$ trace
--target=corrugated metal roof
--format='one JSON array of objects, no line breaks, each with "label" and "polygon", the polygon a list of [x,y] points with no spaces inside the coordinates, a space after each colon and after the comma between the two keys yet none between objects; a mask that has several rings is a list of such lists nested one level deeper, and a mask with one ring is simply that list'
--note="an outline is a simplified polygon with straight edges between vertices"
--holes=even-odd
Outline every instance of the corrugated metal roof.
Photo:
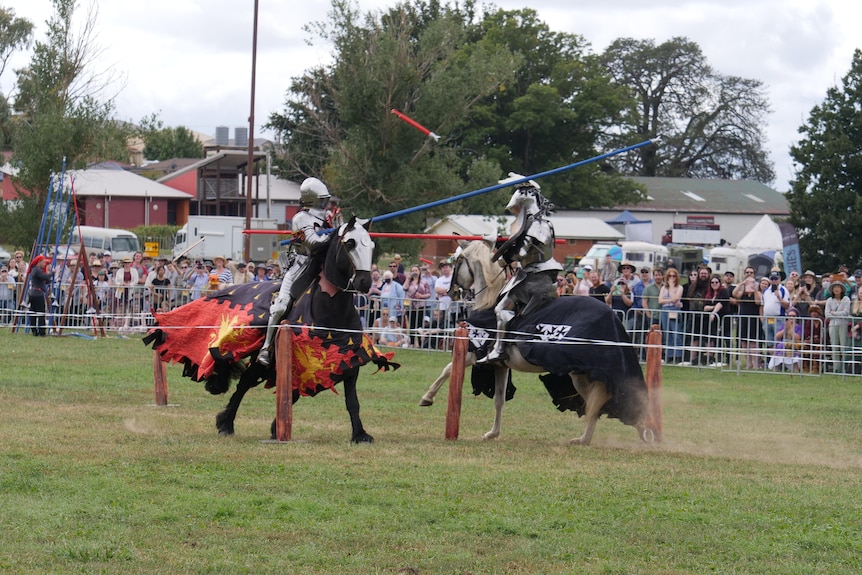
[{"label": "corrugated metal roof", "polygon": [[[626,236],[598,218],[569,216],[560,216],[552,215],[551,218],[557,238],[562,239],[619,240]],[[515,216],[452,215],[444,218],[426,228],[425,233],[450,233],[455,232],[465,235],[476,235],[497,234],[500,226],[498,218],[502,217],[505,221],[502,228],[509,231]]]},{"label": "corrugated metal roof", "polygon": [[74,170],[67,173],[67,177],[74,178],[75,193],[79,196],[145,197],[185,199],[190,199],[189,195],[139,175],[120,169],[91,168],[84,170]]},{"label": "corrugated metal roof", "polygon": [[[245,167],[248,162],[248,152],[240,150],[223,150],[199,160],[192,164],[180,168],[158,179],[159,182],[170,180],[188,172],[202,168],[218,169],[223,172],[238,172],[245,169]],[[253,152],[253,161],[258,162],[265,160],[267,154],[259,152]]]},{"label": "corrugated metal roof", "polygon": [[628,204],[615,206],[616,210],[628,209],[643,212],[678,212],[789,215],[789,204],[783,194],[759,182],[743,180],[632,177],[632,180],[646,187],[649,200],[639,204]]}]

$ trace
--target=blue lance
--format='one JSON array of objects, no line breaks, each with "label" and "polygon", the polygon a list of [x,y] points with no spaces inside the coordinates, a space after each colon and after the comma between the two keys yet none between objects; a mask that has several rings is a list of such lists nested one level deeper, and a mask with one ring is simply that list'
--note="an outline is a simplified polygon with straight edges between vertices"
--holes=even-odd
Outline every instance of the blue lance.
[{"label": "blue lance", "polygon": [[517,179],[505,181],[488,187],[413,207],[373,217],[370,222],[377,222],[405,215],[457,201],[529,181],[556,174],[607,158],[652,144],[656,143],[657,139],[649,139],[639,143],[615,150],[571,164]]},{"label": "blue lance", "polygon": [[[656,143],[659,138],[650,139],[567,165],[517,179],[510,180],[477,190],[404,209],[377,216],[372,217],[369,223],[382,221],[435,207],[515,185],[564,172],[578,167]],[[317,232],[321,234],[331,233],[335,229],[328,229]],[[289,244],[291,239],[280,241],[281,245]]]}]

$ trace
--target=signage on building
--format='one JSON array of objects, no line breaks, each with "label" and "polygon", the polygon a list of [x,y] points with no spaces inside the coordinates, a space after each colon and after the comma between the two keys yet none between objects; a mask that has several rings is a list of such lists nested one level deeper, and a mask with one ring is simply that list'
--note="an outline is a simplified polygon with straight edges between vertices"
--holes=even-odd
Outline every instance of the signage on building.
[{"label": "signage on building", "polygon": [[693,225],[704,225],[702,224],[710,225],[714,224],[714,216],[700,215],[688,215],[686,218],[686,223]]},{"label": "signage on building", "polygon": [[693,245],[719,245],[721,241],[720,225],[712,223],[673,223],[672,238],[673,243]]}]

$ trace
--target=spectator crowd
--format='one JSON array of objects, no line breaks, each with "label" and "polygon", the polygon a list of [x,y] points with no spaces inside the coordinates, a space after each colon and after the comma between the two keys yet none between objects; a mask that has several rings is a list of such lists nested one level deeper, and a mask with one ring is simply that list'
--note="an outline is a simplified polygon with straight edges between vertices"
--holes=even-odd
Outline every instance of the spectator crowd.
[{"label": "spectator crowd", "polygon": [[[862,374],[862,268],[850,273],[846,265],[832,273],[792,272],[787,276],[775,267],[767,276],[755,277],[755,267],[746,267],[742,279],[730,271],[718,275],[704,264],[683,274],[672,265],[666,269],[652,269],[625,261],[617,265],[608,258],[597,270],[588,265],[557,275],[557,295],[594,297],[616,311],[645,358],[643,345],[652,325],[662,329],[664,362],[668,364],[725,366],[736,360],[741,368]],[[87,258],[89,289],[78,257],[55,256],[47,305],[66,318],[65,325],[90,326],[90,314],[99,313],[110,327],[127,329],[147,327],[152,313],[163,312],[233,284],[280,279],[282,272],[277,259],[254,264],[219,256],[209,260],[152,258],[140,252],[116,262],[110,252],[90,254]],[[406,267],[400,255],[394,254],[382,272],[375,264],[371,272],[372,285],[367,293],[355,295],[362,322],[378,345],[446,350],[457,320],[464,316],[466,303],[449,297],[453,267],[448,259],[435,266],[427,259]],[[9,263],[0,267],[0,324],[10,325],[17,310],[28,310],[22,283],[27,276],[28,262],[23,251],[16,251]]]},{"label": "spectator crowd", "polygon": [[663,339],[663,361],[668,364],[726,366],[734,359],[745,369],[790,370],[800,372],[862,373],[862,268],[851,273],[844,264],[834,273],[792,272],[788,275],[776,268],[764,277],[755,277],[755,267],[745,267],[743,278],[737,279],[733,271],[717,274],[704,264],[684,274],[671,265],[667,270],[639,267],[625,261],[615,266],[603,265],[599,272],[588,266],[557,277],[558,295],[584,295],[601,300],[618,313],[637,344],[643,344],[646,334],[653,325],[660,327]]}]

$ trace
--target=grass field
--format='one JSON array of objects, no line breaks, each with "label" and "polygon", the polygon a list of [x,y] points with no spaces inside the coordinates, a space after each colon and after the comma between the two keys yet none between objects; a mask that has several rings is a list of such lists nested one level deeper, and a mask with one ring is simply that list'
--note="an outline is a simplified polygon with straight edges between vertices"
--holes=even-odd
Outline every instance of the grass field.
[{"label": "grass field", "polygon": [[0,374],[0,541],[0,573],[130,573],[469,574],[859,574],[862,570],[862,382],[831,377],[743,376],[670,367],[664,370],[664,443],[640,444],[633,429],[613,420],[601,420],[590,448],[567,445],[582,432],[583,421],[555,409],[535,376],[516,374],[517,394],[504,410],[503,435],[492,443],[479,440],[493,422],[492,400],[465,395],[459,441],[444,441],[446,387],[431,408],[418,408],[419,398],[449,358],[445,355],[406,350],[397,354],[404,367],[393,374],[362,370],[359,390],[365,428],[377,439],[373,445],[349,445],[350,426],[341,396],[329,393],[296,404],[292,443],[264,444],[275,409],[272,391],[252,390],[240,410],[235,437],[218,437],[213,420],[228,398],[212,396],[169,366],[169,407],[153,407],[152,351],[135,339],[35,338],[3,330],[0,335],[4,364]]}]

